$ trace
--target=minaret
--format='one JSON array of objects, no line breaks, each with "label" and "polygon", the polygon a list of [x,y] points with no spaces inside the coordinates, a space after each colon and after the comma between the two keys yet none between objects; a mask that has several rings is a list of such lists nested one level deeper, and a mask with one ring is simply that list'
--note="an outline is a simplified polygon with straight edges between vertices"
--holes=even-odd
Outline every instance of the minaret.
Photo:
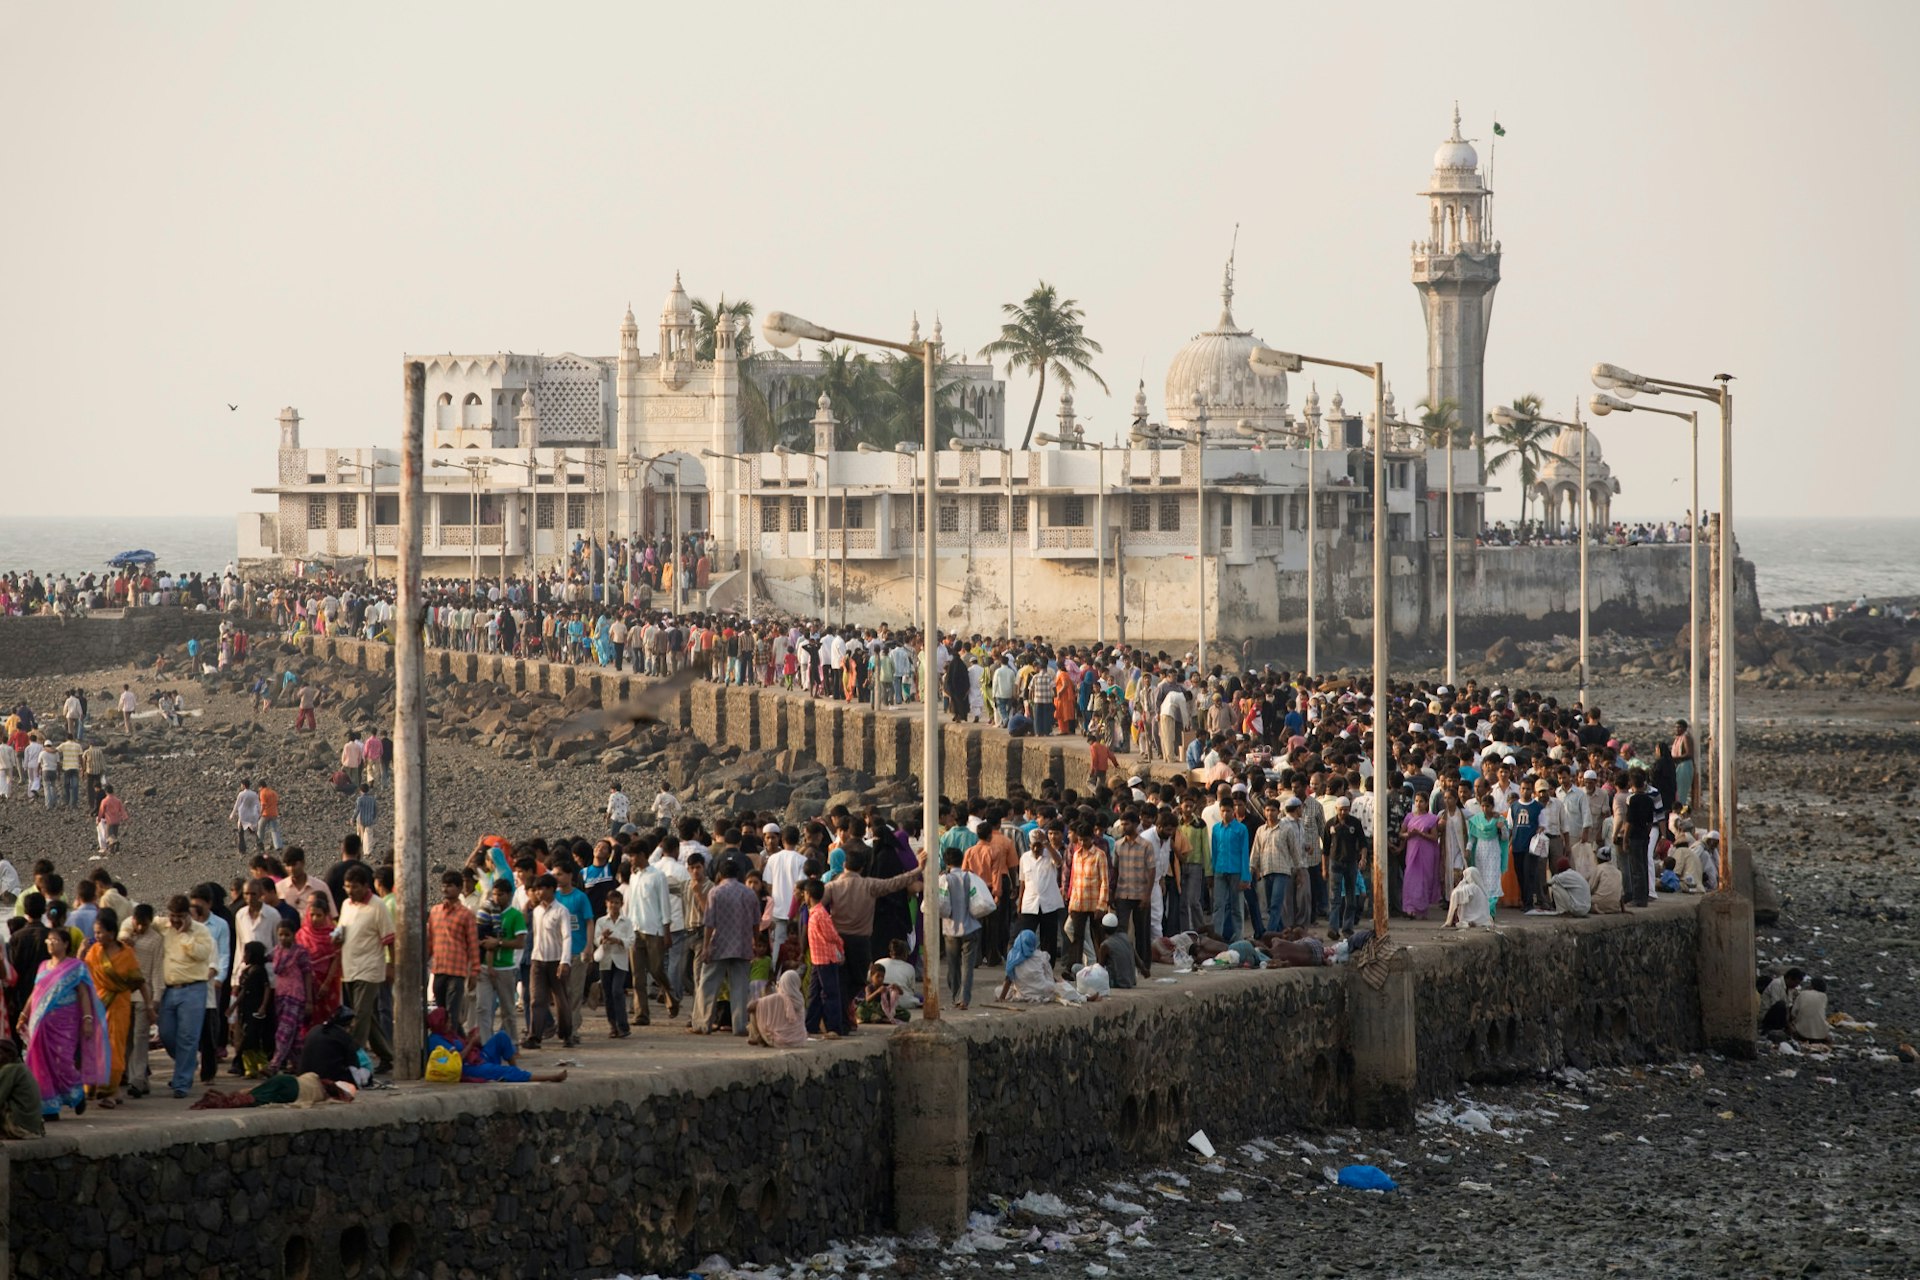
[{"label": "minaret", "polygon": [[1076,418],[1075,401],[1070,387],[1062,389],[1059,401],[1057,436],[1060,446],[1066,448],[1074,448],[1078,433]]},{"label": "minaret", "polygon": [[284,407],[278,416],[280,432],[280,449],[285,450],[296,450],[300,448],[300,415],[293,406]]},{"label": "minaret", "polygon": [[615,442],[618,453],[624,457],[636,451],[639,420],[639,398],[640,358],[637,321],[629,302],[620,326],[616,379],[617,414]]},{"label": "minaret", "polygon": [[1485,441],[1484,361],[1493,295],[1500,278],[1500,244],[1489,237],[1491,192],[1484,186],[1475,149],[1461,136],[1459,111],[1456,103],[1451,135],[1437,150],[1428,190],[1421,193],[1429,199],[1429,235],[1412,246],[1412,279],[1422,298],[1428,336],[1428,403],[1453,402],[1461,425]]},{"label": "minaret", "polygon": [[538,418],[534,390],[529,387],[523,391],[516,418],[517,426],[517,448],[531,450],[538,446]]},{"label": "minaret", "polygon": [[690,300],[682,284],[680,273],[676,271],[674,284],[663,306],[660,327],[659,373],[663,382],[676,390],[685,383],[694,357],[694,320]]},{"label": "minaret", "polygon": [[[711,382],[713,409],[712,448],[718,452],[738,455],[740,450],[739,401],[739,372],[735,320],[728,311],[722,294],[715,329],[714,354]],[[737,545],[735,527],[738,516],[738,501],[735,480],[740,474],[739,465],[726,458],[708,459],[707,475],[711,496],[713,529],[724,545]]]},{"label": "minaret", "polygon": [[1144,378],[1139,380],[1133,403],[1132,425],[1138,428],[1143,428],[1147,425],[1149,412],[1147,398],[1144,388]]},{"label": "minaret", "polygon": [[813,452],[825,456],[832,454],[837,449],[837,420],[833,412],[830,396],[822,391],[817,400],[817,411],[811,422],[813,430]]}]

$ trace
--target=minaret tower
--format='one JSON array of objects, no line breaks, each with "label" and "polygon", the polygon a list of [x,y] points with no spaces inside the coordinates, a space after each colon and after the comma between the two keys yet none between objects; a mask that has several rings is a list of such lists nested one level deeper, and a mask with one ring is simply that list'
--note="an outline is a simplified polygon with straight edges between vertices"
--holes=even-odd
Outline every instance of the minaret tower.
[{"label": "minaret tower", "polygon": [[1428,336],[1428,398],[1430,403],[1453,402],[1460,422],[1480,442],[1485,434],[1484,361],[1493,295],[1500,278],[1500,243],[1491,238],[1491,191],[1484,185],[1474,147],[1461,136],[1459,111],[1456,103],[1451,136],[1437,150],[1428,191],[1420,193],[1429,199],[1429,235],[1412,246],[1412,279],[1422,298]]}]

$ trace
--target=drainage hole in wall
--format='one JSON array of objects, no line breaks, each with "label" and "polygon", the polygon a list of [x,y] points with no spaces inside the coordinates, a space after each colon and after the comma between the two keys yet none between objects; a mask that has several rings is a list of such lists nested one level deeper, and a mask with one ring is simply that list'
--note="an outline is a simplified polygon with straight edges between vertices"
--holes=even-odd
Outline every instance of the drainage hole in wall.
[{"label": "drainage hole in wall", "polygon": [[283,1263],[282,1272],[283,1280],[308,1280],[310,1268],[310,1247],[306,1237],[296,1235],[288,1238],[283,1247]]},{"label": "drainage hole in wall", "polygon": [[364,1225],[354,1224],[342,1231],[339,1242],[340,1265],[342,1274],[352,1280],[364,1273],[368,1252],[368,1234]]},{"label": "drainage hole in wall", "polygon": [[396,1223],[389,1228],[387,1245],[388,1271],[391,1276],[406,1276],[412,1272],[415,1249],[415,1235],[411,1224]]}]

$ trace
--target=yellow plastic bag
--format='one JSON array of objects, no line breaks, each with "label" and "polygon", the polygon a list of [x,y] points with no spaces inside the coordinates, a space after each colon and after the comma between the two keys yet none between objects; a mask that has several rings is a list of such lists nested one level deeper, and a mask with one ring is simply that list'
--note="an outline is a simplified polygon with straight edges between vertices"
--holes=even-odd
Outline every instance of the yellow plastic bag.
[{"label": "yellow plastic bag", "polygon": [[462,1059],[458,1054],[443,1046],[438,1046],[431,1051],[425,1070],[424,1077],[428,1081],[444,1083],[460,1083],[462,1076]]}]

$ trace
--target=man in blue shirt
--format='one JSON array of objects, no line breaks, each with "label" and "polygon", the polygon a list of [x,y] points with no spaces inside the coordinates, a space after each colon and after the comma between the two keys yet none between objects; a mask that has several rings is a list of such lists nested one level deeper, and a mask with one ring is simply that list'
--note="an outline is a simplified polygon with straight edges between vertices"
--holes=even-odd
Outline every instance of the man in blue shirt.
[{"label": "man in blue shirt", "polygon": [[[553,868],[558,885],[554,898],[555,903],[565,908],[572,917],[569,968],[566,978],[571,998],[570,1008],[577,1010],[584,1008],[584,993],[589,972],[598,967],[581,963],[582,955],[592,934],[593,908],[589,896],[579,887],[574,869],[570,863],[560,862]],[[578,1022],[576,1018],[573,1036],[564,1042],[569,1048],[578,1044]]]},{"label": "man in blue shirt", "polygon": [[1214,932],[1225,943],[1237,941],[1242,887],[1250,871],[1251,837],[1246,824],[1247,806],[1244,798],[1235,798],[1230,817],[1223,812],[1222,821],[1215,823],[1210,832],[1210,853],[1212,860],[1214,915]]}]

